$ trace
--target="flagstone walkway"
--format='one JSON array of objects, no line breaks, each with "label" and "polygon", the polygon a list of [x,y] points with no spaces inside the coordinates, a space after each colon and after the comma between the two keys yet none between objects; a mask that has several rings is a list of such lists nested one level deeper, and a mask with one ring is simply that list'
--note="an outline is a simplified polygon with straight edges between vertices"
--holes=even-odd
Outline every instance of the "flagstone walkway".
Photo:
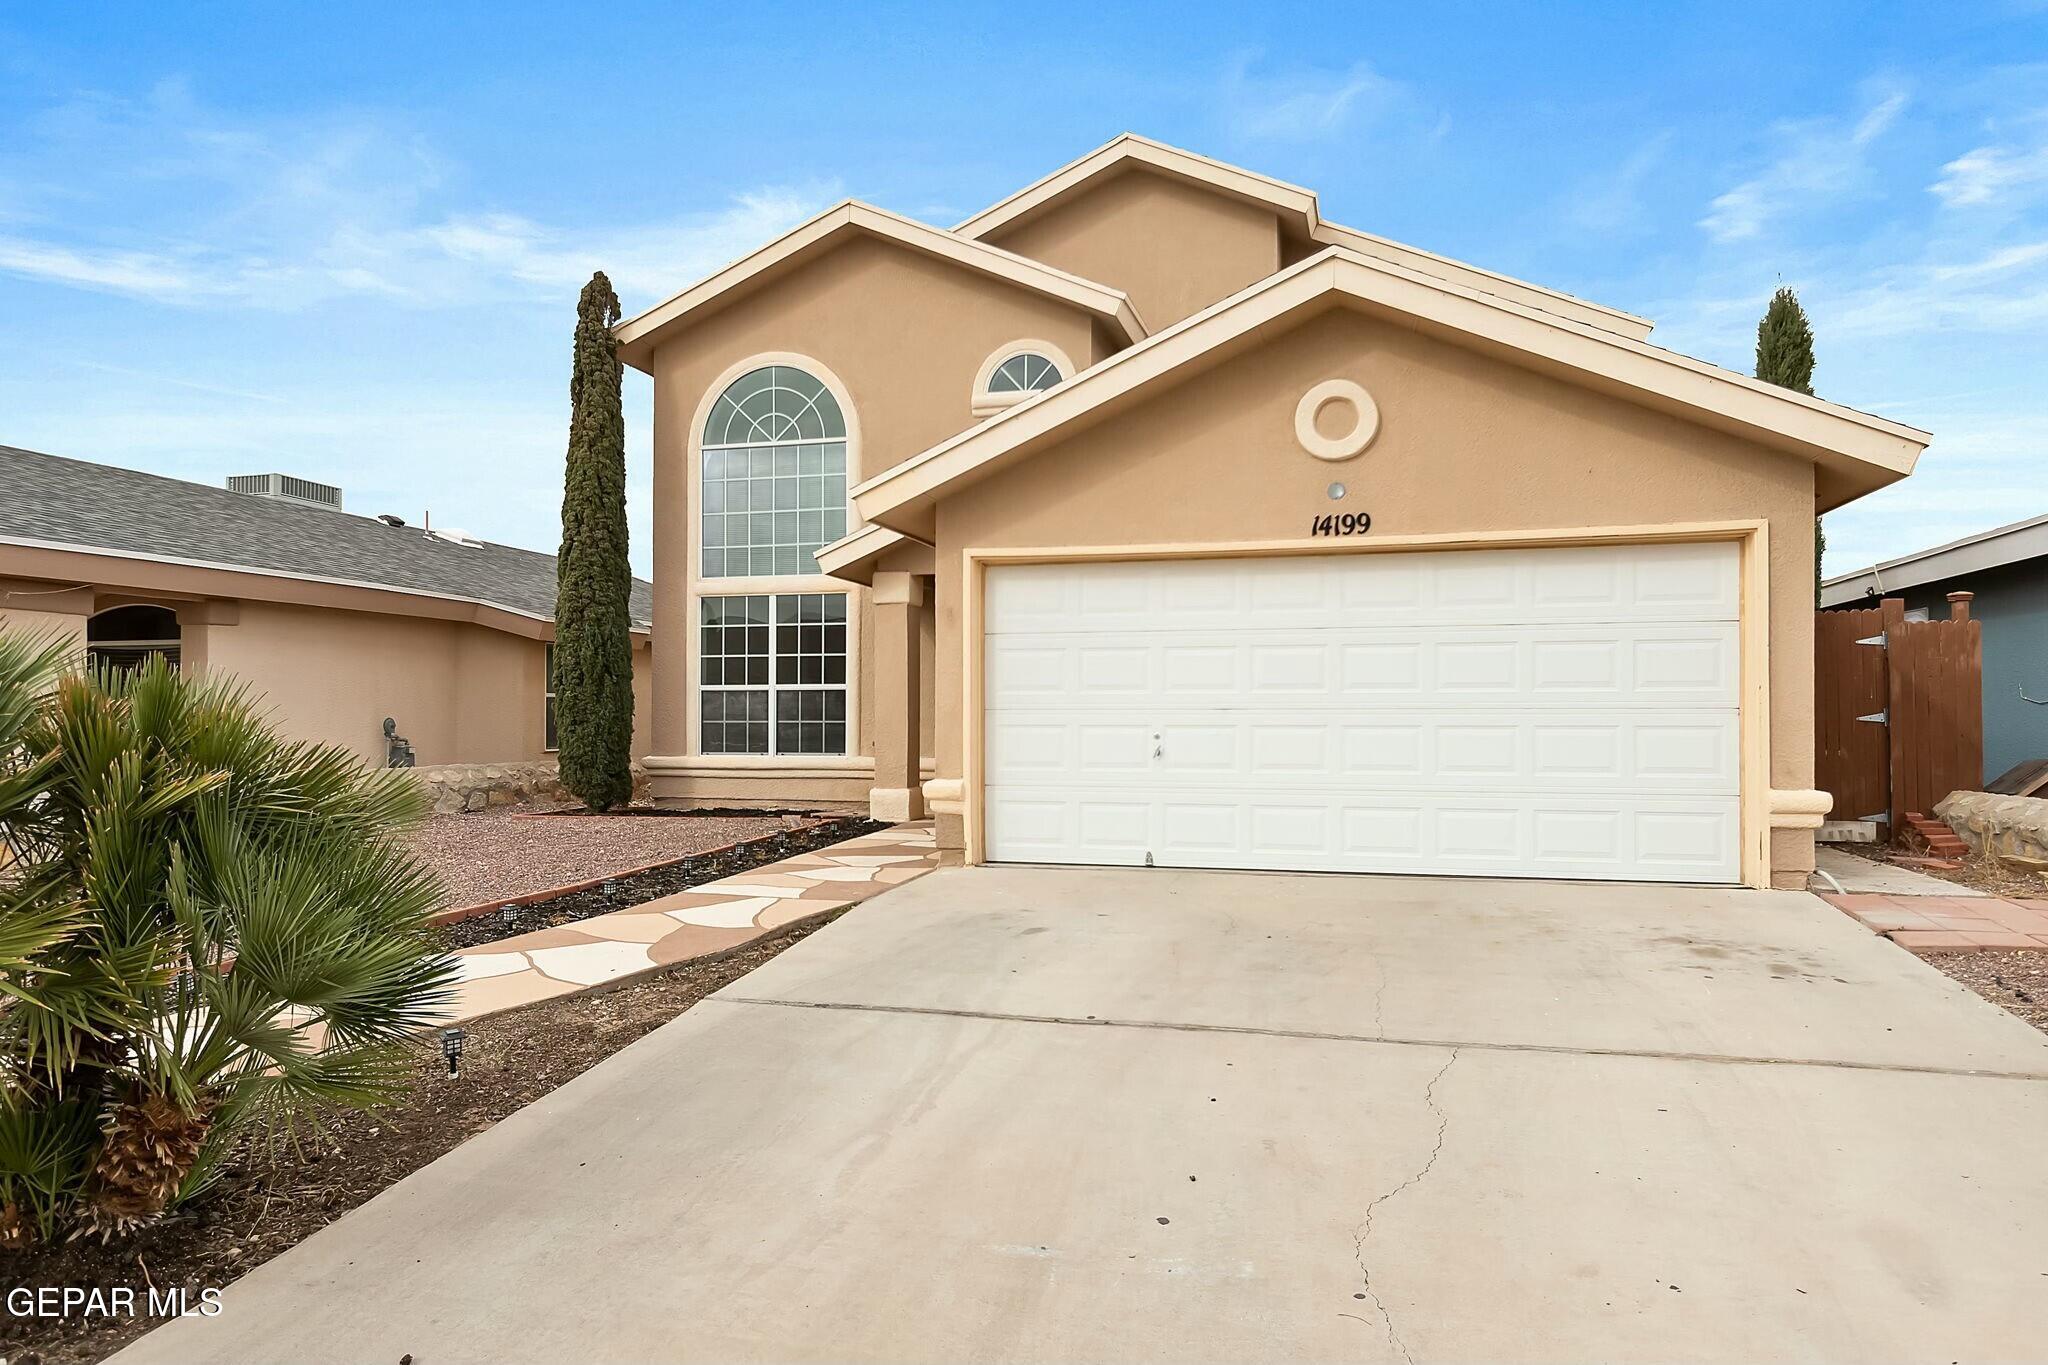
[{"label": "flagstone walkway", "polygon": [[453,955],[461,973],[455,1005],[444,1023],[457,1023],[538,1001],[612,984],[678,962],[737,947],[809,915],[855,903],[929,872],[938,864],[931,822],[914,822],[891,827],[611,913],[462,950]]}]

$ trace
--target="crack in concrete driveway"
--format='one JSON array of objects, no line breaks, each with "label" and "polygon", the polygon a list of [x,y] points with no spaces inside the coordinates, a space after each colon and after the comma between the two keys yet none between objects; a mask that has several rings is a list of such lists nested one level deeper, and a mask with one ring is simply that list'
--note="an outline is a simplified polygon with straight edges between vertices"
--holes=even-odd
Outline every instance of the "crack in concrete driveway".
[{"label": "crack in concrete driveway", "polygon": [[1381,1316],[1389,1344],[1411,1365],[1414,1359],[1382,1298],[1372,1284],[1370,1268],[1366,1259],[1366,1245],[1372,1237],[1375,1217],[1380,1207],[1426,1178],[1436,1164],[1443,1150],[1448,1128],[1448,1113],[1436,1101],[1436,1088],[1458,1059],[1459,1049],[1453,1048],[1445,1063],[1431,1078],[1424,1090],[1424,1103],[1437,1116],[1437,1128],[1432,1149],[1422,1166],[1393,1188],[1378,1195],[1367,1206],[1361,1224],[1354,1237],[1354,1256],[1359,1268],[1363,1291]]}]

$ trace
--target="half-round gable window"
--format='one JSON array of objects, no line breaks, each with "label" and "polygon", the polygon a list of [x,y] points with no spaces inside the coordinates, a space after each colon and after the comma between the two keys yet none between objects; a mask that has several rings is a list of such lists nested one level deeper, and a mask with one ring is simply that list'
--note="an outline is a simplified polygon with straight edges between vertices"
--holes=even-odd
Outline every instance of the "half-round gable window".
[{"label": "half-round gable window", "polygon": [[1075,372],[1073,364],[1057,345],[1042,340],[1018,339],[991,354],[980,368],[970,399],[971,410],[978,416],[985,416],[1013,406],[1061,383]]},{"label": "half-round gable window", "polygon": [[1011,357],[1003,362],[991,377],[988,387],[990,394],[1032,392],[1048,388],[1060,382],[1063,378],[1057,366],[1049,359],[1034,352],[1026,352]]}]

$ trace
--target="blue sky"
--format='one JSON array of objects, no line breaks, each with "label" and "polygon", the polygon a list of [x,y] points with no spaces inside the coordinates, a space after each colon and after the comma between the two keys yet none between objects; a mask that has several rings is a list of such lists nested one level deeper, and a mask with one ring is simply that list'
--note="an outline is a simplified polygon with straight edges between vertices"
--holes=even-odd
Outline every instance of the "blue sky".
[{"label": "blue sky", "polygon": [[[1325,217],[1655,317],[1657,342],[1747,372],[1761,306],[1780,281],[1798,288],[1816,323],[1820,394],[1935,431],[1919,476],[1829,517],[1831,572],[2048,510],[2048,3],[1479,6],[1286,5],[562,6],[57,5],[0,0],[0,442],[206,480],[275,468],[344,485],[352,510],[393,512],[540,549],[555,544],[573,296],[592,268],[608,269],[633,313],[847,194],[947,225],[1128,128],[1318,189]],[[628,375],[637,564],[646,570],[647,381]]]}]

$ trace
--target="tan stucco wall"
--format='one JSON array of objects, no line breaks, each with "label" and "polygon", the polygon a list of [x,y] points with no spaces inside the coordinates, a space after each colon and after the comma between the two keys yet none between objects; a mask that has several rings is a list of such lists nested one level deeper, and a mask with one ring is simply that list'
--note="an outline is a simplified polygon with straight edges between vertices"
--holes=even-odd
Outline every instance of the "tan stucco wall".
[{"label": "tan stucco wall", "polygon": [[1281,230],[1275,213],[1201,187],[1145,171],[1129,170],[1088,186],[1042,212],[989,235],[989,243],[1126,292],[1147,328],[1155,333],[1272,273],[1281,266]]},{"label": "tan stucco wall", "polygon": [[[943,777],[962,777],[962,551],[971,548],[1088,546],[1300,539],[1313,516],[1333,509],[1371,513],[1375,537],[1763,519],[1769,522],[1771,786],[1807,789],[1813,780],[1812,468],[1803,462],[1345,308],[1336,308],[1180,382],[1041,453],[957,493],[938,509],[937,769]],[[1307,387],[1332,377],[1363,384],[1379,404],[1383,424],[1375,445],[1356,459],[1332,464],[1309,457],[1294,441],[1294,408]],[[1773,866],[1785,880],[1800,877],[1813,866],[1810,831],[1778,829],[1771,840]],[[959,817],[941,817],[941,843],[960,843]],[[1340,509],[1324,492],[1334,478],[1350,485]]]},{"label": "tan stucco wall", "polygon": [[[261,603],[243,603],[236,624],[205,627],[207,670],[230,673],[250,686],[283,730],[294,737],[341,744],[374,764],[384,760],[381,720],[390,715],[422,765],[521,761],[545,758],[544,642],[468,624]],[[644,643],[635,645],[636,756],[643,752],[649,652]]]},{"label": "tan stucco wall", "polygon": [[[532,761],[545,758],[545,642],[471,623],[265,602],[164,597],[181,619],[181,664],[188,672],[231,675],[246,685],[279,728],[291,738],[341,744],[374,765],[385,761],[381,720],[391,715],[423,764]],[[157,600],[130,585],[117,590],[71,587],[76,581],[0,578],[0,628],[73,633],[81,642],[91,612],[134,600]],[[651,649],[642,637],[635,640],[635,757],[646,754],[652,710]],[[58,611],[23,609],[27,602],[64,608]]]},{"label": "tan stucco wall", "polygon": [[[688,326],[654,352],[654,520],[656,695],[650,753],[679,756],[695,753],[697,736],[688,680],[697,640],[694,561],[689,548],[697,481],[692,442],[702,401],[733,366],[763,354],[801,355],[846,389],[852,406],[850,459],[856,480],[872,475],[980,421],[971,411],[973,380],[992,352],[1024,338],[1051,342],[1080,367],[1104,357],[1110,344],[1087,312],[1014,285],[874,238],[863,238],[831,250],[728,307]],[[673,799],[840,800],[852,788],[847,779],[705,778],[686,781],[655,771],[655,794]],[[719,580],[718,592],[847,591],[855,651],[870,619],[863,592],[831,579],[809,583]],[[864,737],[870,727],[872,700],[859,688],[851,704]]]},{"label": "tan stucco wall", "polygon": [[76,638],[82,648],[86,620],[94,608],[91,590],[81,590],[73,584],[39,579],[0,577],[0,628],[40,636]]}]

